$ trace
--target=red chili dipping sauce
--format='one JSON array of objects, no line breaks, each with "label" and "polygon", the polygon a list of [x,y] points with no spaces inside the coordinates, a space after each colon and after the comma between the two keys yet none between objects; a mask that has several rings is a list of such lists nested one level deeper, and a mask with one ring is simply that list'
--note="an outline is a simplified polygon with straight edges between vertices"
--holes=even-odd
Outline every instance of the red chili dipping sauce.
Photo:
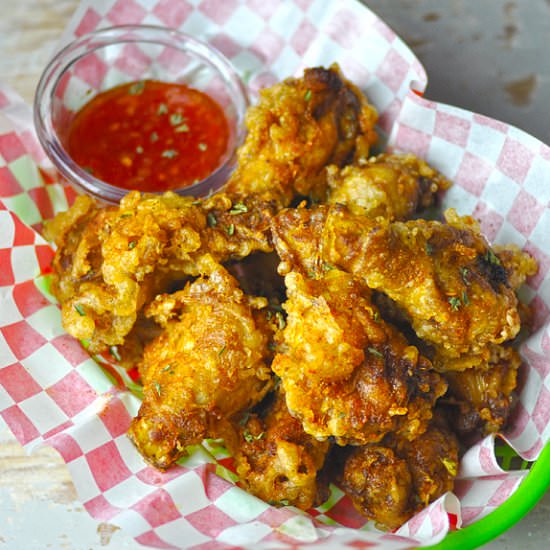
[{"label": "red chili dipping sauce", "polygon": [[66,144],[67,151],[74,161],[97,178],[110,184],[127,189],[153,192],[182,188],[203,180],[218,168],[227,148],[229,133],[228,122],[220,105],[204,93],[185,85],[148,80],[118,86],[97,95],[77,113],[69,129]]}]

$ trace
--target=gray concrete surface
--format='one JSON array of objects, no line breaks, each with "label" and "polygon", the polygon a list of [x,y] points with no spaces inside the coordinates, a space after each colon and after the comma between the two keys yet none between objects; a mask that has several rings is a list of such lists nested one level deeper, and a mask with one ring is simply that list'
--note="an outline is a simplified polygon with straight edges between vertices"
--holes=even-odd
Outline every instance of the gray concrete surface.
[{"label": "gray concrete surface", "polygon": [[[413,50],[426,68],[429,78],[426,97],[487,115],[514,125],[534,135],[546,143],[550,142],[550,0],[364,0],[366,4],[389,24]],[[484,546],[484,550],[542,550],[550,548],[550,491],[525,518],[494,541]]]}]

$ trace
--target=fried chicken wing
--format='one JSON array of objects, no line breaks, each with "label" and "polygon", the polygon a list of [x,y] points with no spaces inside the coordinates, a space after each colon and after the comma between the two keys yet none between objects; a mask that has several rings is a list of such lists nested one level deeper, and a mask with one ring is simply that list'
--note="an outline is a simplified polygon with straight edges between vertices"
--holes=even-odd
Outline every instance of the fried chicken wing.
[{"label": "fried chicken wing", "polygon": [[203,256],[210,255],[219,261],[245,257],[254,251],[270,251],[269,221],[273,212],[268,205],[251,200],[235,202],[226,196],[221,195],[200,201],[170,193],[163,195],[142,195],[132,191],[121,200],[120,207],[101,207],[87,196],[79,197],[68,212],[60,214],[46,225],[46,236],[56,243],[57,249],[53,264],[52,290],[62,305],[63,327],[76,338],[88,340],[90,352],[96,353],[114,345],[121,345],[135,323],[139,312],[156,294],[165,291],[171,281],[200,274],[199,263]]},{"label": "fried chicken wing", "polygon": [[329,190],[328,204],[345,204],[352,213],[365,215],[371,218],[381,217],[391,220],[406,220],[416,212],[432,205],[437,192],[447,188],[451,185],[444,177],[422,160],[411,154],[382,154],[359,165],[350,165],[340,169],[336,166],[329,166],[326,171]]},{"label": "fried chicken wing", "polygon": [[344,78],[338,67],[334,65],[328,69],[319,67],[305,70],[302,78],[289,78],[278,84],[262,91],[258,104],[249,108],[246,118],[248,134],[245,142],[238,152],[238,166],[225,187],[228,194],[244,198],[255,194],[265,201],[274,201],[280,208],[288,205],[296,194],[305,195],[324,196],[326,184],[321,170],[329,163],[341,166],[357,158],[367,158],[370,146],[376,141],[375,125],[377,118],[376,111],[357,88]]},{"label": "fried chicken wing", "polygon": [[413,437],[423,431],[432,414],[432,408],[437,398],[445,392],[446,385],[438,374],[430,370],[430,363],[394,329],[379,318],[378,312],[371,301],[368,289],[363,288],[349,275],[338,270],[331,270],[321,279],[308,279],[298,272],[291,272],[285,277],[288,299],[283,306],[288,314],[272,366],[273,370],[281,379],[290,413],[302,422],[305,431],[318,439],[334,437],[338,444],[362,444],[379,440],[389,431],[396,431],[407,437]]},{"label": "fried chicken wing", "polygon": [[511,346],[495,345],[490,347],[490,357],[486,364],[461,371],[449,371],[443,374],[449,385],[445,400],[450,406],[450,415],[453,420],[453,428],[461,437],[466,438],[482,436],[500,431],[505,425],[516,401],[515,390],[517,383],[517,373],[522,361],[519,355]]},{"label": "fried chicken wing", "polygon": [[426,431],[411,441],[407,439],[390,435],[382,443],[360,447],[353,449],[345,461],[340,483],[341,488],[350,496],[357,509],[370,519],[374,520],[383,528],[394,529],[400,526],[417,512],[453,488],[453,481],[458,471],[458,443],[455,436],[439,418],[430,424]]},{"label": "fried chicken wing", "polygon": [[225,434],[226,445],[234,458],[237,472],[245,489],[265,501],[275,504],[292,505],[304,510],[320,504],[328,497],[328,485],[319,473],[323,467],[330,445],[329,441],[320,441],[305,433],[300,422],[291,416],[287,408],[284,395],[278,390],[266,411],[261,414],[245,414],[232,424],[233,434]]},{"label": "fried chicken wing", "polygon": [[383,292],[402,310],[417,335],[434,349],[433,361],[437,368],[459,370],[480,364],[487,360],[489,353],[488,345],[501,343],[515,337],[520,327],[517,296],[508,280],[507,271],[481,234],[476,223],[469,217],[459,218],[453,210],[446,211],[446,223],[421,220],[391,223],[382,219],[375,220],[351,214],[345,207],[337,205],[332,207],[321,206],[308,210],[282,211],[271,224],[276,246],[284,261],[292,255],[289,261],[304,271],[318,273],[330,266],[336,266],[351,273],[370,288]]},{"label": "fried chicken wing", "polygon": [[157,468],[167,468],[183,455],[187,446],[198,443],[215,433],[216,422],[247,409],[260,401],[273,384],[269,366],[271,330],[263,310],[267,305],[265,299],[245,296],[230,273],[207,257],[201,268],[209,276],[199,278],[180,291],[169,295],[160,295],[147,307],[146,314],[153,317],[163,328],[163,333],[146,346],[140,371],[143,379],[143,403],[129,430],[129,436],[145,459]]}]

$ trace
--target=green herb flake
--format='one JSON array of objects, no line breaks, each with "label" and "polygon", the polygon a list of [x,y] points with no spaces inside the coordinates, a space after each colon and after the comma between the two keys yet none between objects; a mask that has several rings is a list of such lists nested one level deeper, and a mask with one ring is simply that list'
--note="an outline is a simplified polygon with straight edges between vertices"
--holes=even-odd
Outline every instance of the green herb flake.
[{"label": "green herb flake", "polygon": [[167,158],[170,159],[174,158],[178,155],[177,151],[176,151],[172,149],[168,149],[168,150],[163,151],[161,155],[163,158]]},{"label": "green herb flake", "polygon": [[189,126],[186,124],[181,124],[181,125],[175,128],[175,132],[180,133],[185,132],[189,132]]},{"label": "green herb flake", "polygon": [[311,89],[307,89],[306,93],[305,91],[304,100],[307,102],[311,101],[312,93]]},{"label": "green herb flake", "polygon": [[74,308],[80,316],[86,316],[86,313],[82,305],[78,304],[76,304],[75,303]]},{"label": "green herb flake", "polygon": [[159,397],[161,397],[161,389],[162,389],[160,384],[159,383],[155,381],[154,384],[156,392]]},{"label": "green herb flake", "polygon": [[375,322],[379,322],[380,320],[380,315],[378,311],[374,311],[373,314],[373,319]]},{"label": "green herb flake", "polygon": [[323,271],[327,272],[336,269],[335,267],[325,262],[324,264],[323,262]]},{"label": "green herb flake", "polygon": [[170,370],[171,368],[172,370],[172,366],[173,365],[169,364],[168,365],[164,367],[161,371],[162,372],[166,372]]},{"label": "green herb flake", "polygon": [[460,298],[456,296],[453,296],[448,298],[448,302],[450,303],[452,312],[453,311],[457,311],[459,310],[462,303]]},{"label": "green herb flake", "polygon": [[211,212],[210,211],[207,215],[207,222],[209,227],[215,227],[217,224],[218,223],[215,215]]},{"label": "green herb flake", "polygon": [[95,174],[94,173],[94,171],[91,167],[85,166],[87,167],[83,167],[83,170],[91,175]]},{"label": "green herb flake", "polygon": [[343,411],[342,411],[338,414],[338,418],[342,419],[346,417],[347,415],[347,413]]},{"label": "green herb flake", "polygon": [[168,113],[168,108],[165,103],[161,103],[158,108],[157,110],[157,114],[159,115],[163,115]]},{"label": "green herb flake", "polygon": [[383,354],[375,348],[373,347],[369,347],[367,348],[369,352],[370,353],[375,356],[381,358],[383,358]]},{"label": "green herb flake", "polygon": [[114,346],[110,346],[109,351],[116,361],[121,361],[121,356],[116,345],[112,345]]},{"label": "green herb flake", "polygon": [[130,212],[126,212],[122,214],[118,217],[121,218],[127,218],[132,216],[133,214]]},{"label": "green herb flake", "polygon": [[202,200],[196,200],[191,203],[191,204],[195,206],[201,205],[202,204]]},{"label": "green herb flake", "polygon": [[198,149],[203,152],[207,150],[207,146],[206,144],[201,142],[201,143],[198,144]]},{"label": "green herb flake", "polygon": [[274,342],[269,342],[268,347],[269,350],[273,352],[277,351],[277,344]]},{"label": "green herb flake", "polygon": [[464,290],[462,293],[461,297],[462,299],[462,303],[466,306],[468,306],[470,303],[469,298],[466,291]]},{"label": "green herb flake", "polygon": [[234,234],[235,228],[234,224],[230,224],[230,225],[226,227],[226,233],[230,236],[232,236]]},{"label": "green herb flake", "polygon": [[501,262],[497,255],[490,249],[486,253],[485,257],[486,261],[487,261],[491,264],[496,265],[501,265]]},{"label": "green herb flake", "polygon": [[184,120],[184,117],[179,113],[172,113],[169,118],[170,124],[173,126],[177,126],[181,124]]},{"label": "green herb flake", "polygon": [[275,315],[277,321],[277,325],[279,329],[279,330],[283,330],[285,328],[286,324],[285,318],[281,312],[276,312]]},{"label": "green herb flake", "polygon": [[245,430],[243,434],[244,439],[249,443],[250,443],[256,440],[260,440],[264,438],[265,436],[265,432],[262,432],[256,436],[252,434],[247,430]]},{"label": "green herb flake", "polygon": [[460,270],[461,276],[463,281],[467,286],[470,282],[469,280],[469,276],[470,272],[469,269],[465,267],[461,267]]},{"label": "green herb flake", "polygon": [[218,355],[218,357],[220,357],[224,354],[226,350],[226,346],[224,344],[223,347],[219,350]]},{"label": "green herb flake", "polygon": [[234,215],[248,212],[248,208],[245,204],[241,202],[234,203],[230,211],[228,212],[233,215]]},{"label": "green herb flake", "polygon": [[285,499],[281,499],[283,500],[278,501],[279,504],[283,506],[289,506],[290,504],[289,500]]},{"label": "green herb flake", "polygon": [[138,95],[142,93],[144,89],[145,85],[145,81],[139,81],[134,83],[129,87],[128,92],[131,95]]},{"label": "green herb flake", "polygon": [[425,244],[425,249],[426,253],[428,256],[432,256],[434,251],[434,249],[432,245],[427,241]]},{"label": "green herb flake", "polygon": [[135,240],[128,242],[128,249],[131,250],[137,245],[137,241],[133,241]]},{"label": "green herb flake", "polygon": [[151,142],[155,142],[158,141],[159,137],[157,133],[156,132],[152,132],[150,135],[150,140]]}]

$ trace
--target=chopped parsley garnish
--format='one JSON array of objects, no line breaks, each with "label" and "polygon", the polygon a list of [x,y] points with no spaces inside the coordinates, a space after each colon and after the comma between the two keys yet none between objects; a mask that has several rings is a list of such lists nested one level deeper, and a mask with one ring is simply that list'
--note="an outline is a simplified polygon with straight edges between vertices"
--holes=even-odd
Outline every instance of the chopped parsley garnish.
[{"label": "chopped parsley garnish", "polygon": [[325,262],[323,264],[323,271],[327,272],[332,270],[336,269],[335,267]]},{"label": "chopped parsley garnish", "polygon": [[215,227],[217,224],[218,223],[216,218],[215,215],[211,212],[210,211],[207,215],[207,222],[209,227]]},{"label": "chopped parsley garnish", "polygon": [[252,434],[251,434],[248,430],[244,431],[243,436],[246,441],[250,443],[256,440],[260,440],[261,439],[265,436],[265,432],[262,432],[256,436]]},{"label": "chopped parsley garnish", "polygon": [[234,215],[248,212],[248,208],[245,204],[241,202],[236,202],[238,203],[233,204],[233,206],[229,212],[230,214]]},{"label": "chopped parsley garnish", "polygon": [[174,158],[178,155],[177,151],[172,149],[168,149],[168,150],[163,151],[161,156],[164,158],[168,158],[170,159]]},{"label": "chopped parsley garnish", "polygon": [[188,132],[189,130],[189,129],[188,125],[184,123],[179,126],[175,128],[175,132],[179,133],[184,132]]},{"label": "chopped parsley garnish", "polygon": [[156,392],[159,397],[161,396],[161,385],[157,382],[155,380],[154,384]]},{"label": "chopped parsley garnish", "polygon": [[157,113],[159,115],[163,115],[168,113],[168,108],[165,103],[161,103],[158,108]]},{"label": "chopped parsley garnish", "polygon": [[75,304],[74,307],[74,308],[80,316],[86,316],[86,313],[83,307],[79,304]]},{"label": "chopped parsley garnish", "polygon": [[152,132],[150,135],[150,140],[151,142],[155,142],[158,141],[159,137],[157,133],[156,132]]},{"label": "chopped parsley garnish", "polygon": [[128,249],[131,250],[137,245],[137,241],[133,241],[135,240],[128,242]]},{"label": "chopped parsley garnish", "polygon": [[129,87],[128,92],[131,95],[138,95],[142,93],[144,89],[145,85],[145,81],[138,81],[133,84]]},{"label": "chopped parsley garnish", "polygon": [[497,265],[501,265],[501,261],[491,249],[489,249],[486,254],[485,258],[490,264]]},{"label": "chopped parsley garnish", "polygon": [[226,350],[226,346],[225,345],[219,350],[218,355],[218,357],[221,357]]},{"label": "chopped parsley garnish", "polygon": [[184,120],[184,117],[179,113],[172,113],[169,118],[170,124],[173,126],[177,126],[181,124]]},{"label": "chopped parsley garnish", "polygon": [[94,174],[94,170],[90,167],[83,167],[84,171],[92,175]]},{"label": "chopped parsley garnish", "polygon": [[275,317],[277,321],[277,325],[279,329],[280,330],[284,329],[286,325],[286,322],[284,317],[282,313],[278,311],[275,313]]},{"label": "chopped parsley garnish", "polygon": [[206,144],[201,142],[201,143],[198,144],[198,149],[203,152],[207,150],[207,146]]},{"label": "chopped parsley garnish", "polygon": [[121,356],[118,350],[117,346],[113,345],[114,346],[110,346],[109,351],[116,361],[121,361]]},{"label": "chopped parsley garnish", "polygon": [[453,311],[458,311],[462,304],[461,300],[458,296],[453,296],[448,298],[448,302],[450,303],[452,312]]},{"label": "chopped parsley garnish", "polygon": [[460,270],[461,276],[463,281],[467,286],[470,282],[468,278],[468,277],[470,273],[469,269],[465,267],[461,267]]},{"label": "chopped parsley garnish", "polygon": [[432,245],[427,241],[425,244],[425,249],[426,253],[428,256],[432,256],[434,251],[434,249]]},{"label": "chopped parsley garnish", "polygon": [[308,89],[305,94],[304,96],[304,100],[307,102],[309,102],[312,96],[312,92],[311,89]]},{"label": "chopped parsley garnish", "polygon": [[234,224],[230,224],[230,225],[226,227],[226,233],[230,236],[232,236],[234,234],[235,228]]},{"label": "chopped parsley garnish", "polygon": [[463,291],[461,296],[462,300],[462,303],[466,306],[468,306],[470,303],[468,296],[466,291]]},{"label": "chopped parsley garnish", "polygon": [[173,365],[169,364],[163,368],[162,371],[162,372],[166,372],[170,370],[173,367],[171,366]]},{"label": "chopped parsley garnish", "polygon": [[367,348],[369,352],[370,353],[378,357],[383,358],[383,354],[375,348],[373,347],[369,347]]}]

